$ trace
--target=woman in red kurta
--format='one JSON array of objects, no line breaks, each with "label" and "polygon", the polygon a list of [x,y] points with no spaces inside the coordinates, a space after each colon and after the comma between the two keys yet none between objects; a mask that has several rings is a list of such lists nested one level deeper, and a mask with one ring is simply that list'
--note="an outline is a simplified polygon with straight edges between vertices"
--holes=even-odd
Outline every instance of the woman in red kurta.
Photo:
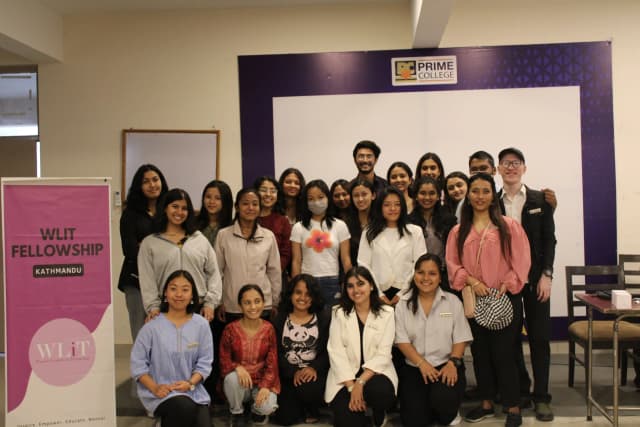
[{"label": "woman in red kurta", "polygon": [[220,344],[220,365],[221,377],[224,378],[223,388],[230,407],[232,426],[244,425],[244,402],[254,400],[251,408],[254,424],[267,424],[269,415],[277,409],[277,395],[280,391],[276,337],[275,331],[272,325],[260,317],[264,306],[264,295],[259,286],[250,284],[242,287],[238,294],[238,301],[243,313],[242,318],[227,325],[223,333]]},{"label": "woman in red kurta", "polygon": [[519,406],[519,395],[518,374],[513,349],[522,309],[515,295],[521,291],[527,279],[530,266],[530,252],[528,239],[523,229],[516,221],[501,215],[494,182],[491,176],[480,173],[470,179],[469,190],[463,205],[460,224],[454,227],[450,233],[446,247],[446,258],[450,284],[453,289],[461,290],[466,286],[471,286],[477,297],[489,295],[491,289],[499,290],[499,295],[508,295],[513,307],[513,321],[501,330],[491,330],[479,325],[474,319],[470,321],[474,339],[471,347],[482,405],[465,414],[466,421],[475,422],[495,415],[492,401],[499,392],[504,407],[508,408],[506,427],[516,427],[522,423]]}]

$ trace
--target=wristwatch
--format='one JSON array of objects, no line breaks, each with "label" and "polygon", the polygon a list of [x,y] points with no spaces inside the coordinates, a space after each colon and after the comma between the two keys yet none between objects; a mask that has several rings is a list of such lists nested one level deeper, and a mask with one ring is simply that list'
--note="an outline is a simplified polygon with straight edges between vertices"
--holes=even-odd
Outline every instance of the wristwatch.
[{"label": "wristwatch", "polygon": [[452,361],[452,362],[456,368],[463,366],[463,362],[462,358],[454,357],[450,357],[450,359],[448,360]]},{"label": "wristwatch", "polygon": [[196,385],[189,380],[188,382],[190,386],[189,389],[190,391],[194,391],[196,387]]},{"label": "wristwatch", "polygon": [[356,381],[359,384],[363,386],[365,385],[366,381],[362,380],[361,378],[357,378]]},{"label": "wristwatch", "polygon": [[551,279],[553,279],[553,269],[549,268],[547,268],[542,271],[542,273],[543,275],[550,278]]}]

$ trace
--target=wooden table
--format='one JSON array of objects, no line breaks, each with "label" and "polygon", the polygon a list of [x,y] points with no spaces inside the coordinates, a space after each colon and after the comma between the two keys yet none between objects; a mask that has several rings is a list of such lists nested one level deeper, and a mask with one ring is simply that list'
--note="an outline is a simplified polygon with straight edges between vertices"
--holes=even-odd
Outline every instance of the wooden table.
[{"label": "wooden table", "polygon": [[[640,303],[632,303],[632,308],[628,309],[620,309],[614,306],[610,300],[603,299],[598,297],[594,294],[576,293],[575,297],[586,304],[588,320],[588,346],[587,350],[589,355],[588,363],[587,398],[587,420],[592,421],[592,408],[594,407],[600,412],[612,423],[614,427],[618,427],[619,410],[640,410],[640,406],[619,406],[619,379],[618,374],[619,352],[619,344],[618,340],[619,326],[620,321],[626,318],[633,317],[640,317]],[[593,335],[593,309],[601,313],[615,316],[613,327],[613,405],[609,408],[598,403],[592,395]],[[611,409],[612,414],[608,413]]]}]

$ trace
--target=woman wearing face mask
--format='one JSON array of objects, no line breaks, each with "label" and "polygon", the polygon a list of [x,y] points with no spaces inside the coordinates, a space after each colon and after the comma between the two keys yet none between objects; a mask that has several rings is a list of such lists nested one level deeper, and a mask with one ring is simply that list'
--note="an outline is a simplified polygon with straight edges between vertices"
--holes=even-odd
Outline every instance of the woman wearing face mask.
[{"label": "woman wearing face mask", "polygon": [[277,241],[281,264],[281,271],[286,272],[291,260],[291,245],[290,241],[291,225],[286,217],[282,208],[282,194],[280,186],[276,180],[267,176],[263,176],[255,180],[253,188],[257,189],[261,199],[261,208],[258,220],[259,225],[273,232]]},{"label": "woman wearing face mask", "polygon": [[351,268],[351,260],[349,252],[349,241],[350,235],[346,225],[342,220],[334,218],[328,210],[329,189],[323,180],[313,180],[306,185],[302,193],[302,198],[308,202],[302,211],[302,220],[294,225],[291,236],[292,248],[292,277],[302,273],[310,274],[318,280],[326,301],[330,304],[338,299],[340,295],[339,276],[339,262],[341,261],[345,272]]}]

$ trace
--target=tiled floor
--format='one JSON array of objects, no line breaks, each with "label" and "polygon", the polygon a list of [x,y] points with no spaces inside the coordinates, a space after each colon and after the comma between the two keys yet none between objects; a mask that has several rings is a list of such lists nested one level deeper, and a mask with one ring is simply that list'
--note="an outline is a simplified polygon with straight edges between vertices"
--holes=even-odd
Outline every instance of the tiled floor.
[{"label": "tiled floor", "polygon": [[[584,375],[581,367],[576,367],[576,388],[567,388],[567,354],[554,354],[552,358],[551,377],[551,391],[553,395],[553,406],[556,418],[552,423],[537,422],[531,409],[524,411],[524,425],[561,426],[586,426],[586,409],[584,395]],[[137,400],[130,397],[131,385],[129,378],[128,360],[130,345],[117,345],[115,350],[116,358],[116,371],[117,427],[152,427],[153,423],[151,419],[145,416],[143,409]],[[594,371],[595,396],[607,402],[611,402],[611,388],[604,385],[611,384],[610,356],[603,354],[596,358],[597,367]],[[640,394],[634,387],[624,386],[621,392],[622,403],[630,405],[640,406]],[[227,426],[226,409],[218,405],[213,423],[217,427]],[[621,418],[621,426],[640,426],[640,415],[626,415]],[[504,426],[504,417],[501,416],[474,424],[479,427]],[[593,422],[587,424],[591,427],[603,427],[611,424],[601,416],[594,416]],[[388,425],[392,427],[398,427],[402,425],[398,415],[394,413]],[[0,395],[4,400],[4,361],[2,362]],[[316,427],[329,426],[329,418],[325,417]],[[474,402],[464,402],[462,413],[475,404]],[[0,425],[4,426],[4,414],[2,414]],[[633,379],[633,373],[630,369],[628,378]],[[464,422],[460,425],[471,425]]]}]

